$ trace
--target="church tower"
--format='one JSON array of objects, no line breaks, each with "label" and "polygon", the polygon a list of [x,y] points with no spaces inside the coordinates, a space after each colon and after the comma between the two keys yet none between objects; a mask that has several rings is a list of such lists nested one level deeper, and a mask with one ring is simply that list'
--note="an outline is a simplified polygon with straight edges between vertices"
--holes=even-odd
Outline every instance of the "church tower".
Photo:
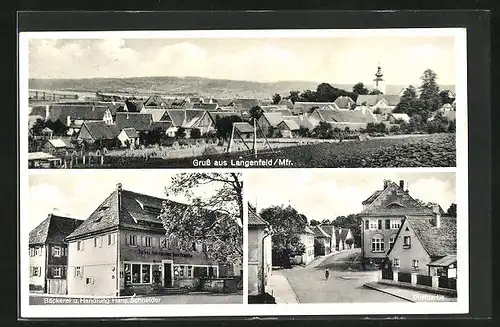
[{"label": "church tower", "polygon": [[375,75],[376,78],[374,80],[374,89],[375,89],[385,94],[385,82],[383,78],[382,68],[381,67],[379,63],[377,71]]}]

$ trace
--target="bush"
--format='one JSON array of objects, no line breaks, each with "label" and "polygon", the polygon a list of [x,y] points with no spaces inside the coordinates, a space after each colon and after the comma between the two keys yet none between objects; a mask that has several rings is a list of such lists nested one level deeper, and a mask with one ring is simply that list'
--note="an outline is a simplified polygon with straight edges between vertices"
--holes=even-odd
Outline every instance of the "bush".
[{"label": "bush", "polygon": [[190,135],[191,138],[196,139],[201,138],[201,133],[200,129],[196,128],[195,128],[191,130]]},{"label": "bush", "polygon": [[390,127],[389,130],[390,133],[395,134],[399,133],[401,128],[400,127],[399,125],[394,125]]},{"label": "bush", "polygon": [[456,131],[456,123],[453,119],[449,124],[447,130],[450,133],[455,133]]},{"label": "bush", "polygon": [[299,136],[302,137],[306,137],[310,136],[310,132],[308,128],[303,126],[300,126],[298,133]]},{"label": "bush", "polygon": [[218,151],[215,146],[207,146],[203,151],[202,155],[208,155],[217,154],[218,152]]},{"label": "bush", "polygon": [[176,137],[181,139],[186,137],[186,132],[184,128],[183,127],[179,127],[175,133],[175,135]]}]

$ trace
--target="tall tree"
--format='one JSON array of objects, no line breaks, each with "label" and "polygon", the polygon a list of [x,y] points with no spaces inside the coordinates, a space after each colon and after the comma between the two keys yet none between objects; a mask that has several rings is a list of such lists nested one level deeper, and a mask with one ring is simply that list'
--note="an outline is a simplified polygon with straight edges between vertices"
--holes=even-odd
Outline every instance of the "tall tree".
[{"label": "tall tree", "polygon": [[366,88],[365,88],[363,83],[362,82],[358,82],[360,83],[355,84],[352,89],[352,92],[356,94],[357,95],[367,95],[369,92],[370,91]]},{"label": "tall tree", "polygon": [[304,90],[300,95],[299,100],[305,102],[316,102],[317,100],[316,96],[316,92],[315,92],[311,90]]},{"label": "tall tree", "polygon": [[384,94],[379,90],[375,89],[373,90],[368,94],[371,95],[379,95]]},{"label": "tall tree", "polygon": [[430,112],[434,112],[440,108],[440,104],[439,87],[436,82],[437,76],[435,72],[430,69],[426,69],[421,77],[422,82],[420,88],[420,102],[424,111]]},{"label": "tall tree", "polygon": [[347,216],[339,216],[335,218],[332,222],[332,224],[336,227],[342,228],[346,228],[350,229],[354,239],[355,244],[360,245],[361,243],[361,230],[360,226],[361,222],[358,216],[354,214],[350,214]]},{"label": "tall tree", "polygon": [[290,206],[285,207],[281,206],[273,206],[262,210],[260,214],[262,218],[268,222],[273,228],[274,233],[272,237],[273,256],[281,265],[286,266],[290,264],[290,259],[297,255],[302,255],[305,251],[305,246],[300,240],[299,235],[303,233],[305,228],[307,225],[307,218],[303,215],[298,213],[295,209]]},{"label": "tall tree", "polygon": [[439,96],[441,105],[444,104],[452,104],[455,99],[454,97],[450,97],[449,94],[450,93],[448,90],[444,90],[440,92],[439,91]]},{"label": "tall tree", "polygon": [[309,223],[310,226],[316,226],[320,224],[321,224],[321,222],[313,219],[311,219]]},{"label": "tall tree", "polygon": [[447,215],[451,217],[457,217],[457,207],[456,203],[452,203],[448,209],[447,210]]},{"label": "tall tree", "polygon": [[236,115],[228,116],[224,116],[222,117],[216,114],[215,121],[216,136],[225,140],[229,138],[231,134],[232,128],[234,122],[240,122],[242,121],[241,117]]},{"label": "tall tree", "polygon": [[299,101],[300,96],[298,95],[300,95],[300,91],[290,91],[290,95],[289,95],[288,99],[292,101],[292,103],[294,103],[298,101]]},{"label": "tall tree", "polygon": [[183,195],[190,203],[189,205],[181,204],[169,201],[165,202],[160,216],[168,237],[177,240],[180,247],[189,250],[194,242],[205,244],[208,254],[219,262],[230,262],[241,264],[243,253],[243,185],[241,173],[180,173],[172,177],[172,183],[166,190],[167,198],[171,195]]},{"label": "tall tree", "polygon": [[410,86],[404,90],[399,103],[395,107],[393,113],[405,113],[411,116],[419,112],[421,108],[420,103],[418,99],[417,94],[415,87]]},{"label": "tall tree", "polygon": [[331,224],[331,221],[328,219],[323,219],[321,222],[321,224],[327,225]]},{"label": "tall tree", "polygon": [[277,93],[273,95],[272,102],[273,104],[277,104],[281,101],[281,97],[280,94]]}]

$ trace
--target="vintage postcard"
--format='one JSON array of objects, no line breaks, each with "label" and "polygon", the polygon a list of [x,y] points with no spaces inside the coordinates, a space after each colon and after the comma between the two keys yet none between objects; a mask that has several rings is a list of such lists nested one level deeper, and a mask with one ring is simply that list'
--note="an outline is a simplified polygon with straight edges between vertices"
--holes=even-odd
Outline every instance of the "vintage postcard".
[{"label": "vintage postcard", "polygon": [[21,126],[26,129],[22,150],[28,153],[24,161],[31,168],[216,168],[421,167],[453,167],[457,166],[456,135],[466,130],[465,119],[457,125],[457,116],[466,117],[465,89],[457,82],[465,77],[463,63],[465,53],[464,32],[458,29],[410,29],[404,30],[351,31],[345,30],[212,31],[48,33],[22,33],[20,37],[21,82]]}]

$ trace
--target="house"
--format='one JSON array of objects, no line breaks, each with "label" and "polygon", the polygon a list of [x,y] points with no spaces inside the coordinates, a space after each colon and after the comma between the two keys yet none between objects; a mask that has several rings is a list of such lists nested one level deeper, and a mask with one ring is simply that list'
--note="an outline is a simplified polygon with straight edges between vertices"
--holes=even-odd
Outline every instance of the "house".
[{"label": "house", "polygon": [[356,104],[356,102],[348,96],[339,96],[334,102],[340,110],[341,109],[353,109],[353,108]]},{"label": "house", "polygon": [[168,107],[170,103],[159,95],[152,95],[144,102],[142,106],[139,104],[138,110],[139,108],[141,112],[144,109],[161,109],[166,108]]},{"label": "house", "polygon": [[184,110],[176,109],[171,109],[166,111],[166,115],[169,117],[164,120],[170,120],[172,124],[170,129],[167,131],[167,135],[175,135],[175,131],[182,126],[186,131],[186,137],[190,138],[190,131],[193,129],[199,129],[202,135],[214,130],[214,125],[215,123],[211,117],[207,110],[193,109],[188,109]]},{"label": "house", "polygon": [[166,120],[167,122],[168,120],[168,116],[164,113],[166,113],[167,109],[160,109],[162,108],[156,109],[145,108],[140,111],[140,114],[146,114],[151,115],[152,121],[153,122],[157,122]]},{"label": "house", "polygon": [[354,240],[351,230],[348,228],[335,228],[336,241],[335,248],[338,251],[340,251],[352,249],[355,247]]},{"label": "house", "polygon": [[453,105],[449,103],[444,103],[446,104],[443,104],[439,110],[444,113],[444,112],[448,111],[452,111],[454,110]]},{"label": "house", "polygon": [[192,109],[196,109],[210,111],[214,111],[218,110],[219,106],[217,103],[197,103],[193,105]]},{"label": "house", "polygon": [[67,294],[66,279],[68,252],[67,245],[64,241],[64,238],[74,231],[83,221],[77,219],[60,216],[52,213],[29,233],[29,287],[30,291],[40,292],[54,294]]},{"label": "house", "polygon": [[139,133],[134,129],[136,128],[124,128],[117,136],[118,140],[120,140],[122,147],[132,147],[136,146],[140,144],[140,137]]},{"label": "house", "polygon": [[70,149],[74,148],[70,143],[66,143],[63,139],[59,138],[55,139],[51,139],[47,140],[43,146],[43,152],[49,153],[55,156],[61,155],[65,153]]},{"label": "house", "polygon": [[287,109],[292,110],[294,107],[294,103],[289,99],[283,99],[279,101],[278,106],[282,107],[286,107]]},{"label": "house", "polygon": [[388,113],[386,117],[386,121],[387,120],[392,124],[397,124],[400,122],[408,123],[410,121],[410,117],[406,114],[402,113]]},{"label": "house", "polygon": [[296,115],[305,115],[309,114],[315,109],[322,109],[326,106],[332,106],[329,108],[338,109],[339,109],[335,103],[333,102],[295,102],[294,105],[292,112]]},{"label": "house", "polygon": [[311,229],[314,233],[315,251],[315,256],[319,256],[326,255],[330,253],[331,253],[331,236],[319,225],[315,225],[317,226],[311,227]]},{"label": "house", "polygon": [[225,98],[219,98],[217,99],[213,99],[213,102],[218,104],[219,107],[232,107],[233,105],[233,99]]},{"label": "house", "polygon": [[91,121],[87,122],[84,122],[80,130],[77,138],[91,144],[97,143],[106,146],[112,147],[116,138],[120,132],[119,128],[115,125],[108,125],[102,121]]},{"label": "house", "polygon": [[378,122],[376,118],[370,110],[364,109],[345,110],[345,109],[334,110],[326,109],[315,109],[308,117],[313,126],[317,126],[321,121],[326,122],[331,124],[333,128],[338,128],[343,130],[347,127],[352,130],[358,130],[356,129],[366,128],[367,123],[373,123]]},{"label": "house", "polygon": [[303,264],[307,265],[314,260],[314,239],[315,233],[311,230],[309,226],[305,226],[304,231],[298,235],[300,242],[305,245],[305,252],[301,255],[295,256],[292,261],[298,264]]},{"label": "house", "polygon": [[175,238],[166,236],[162,221],[159,217],[164,205],[187,207],[187,205],[123,189],[121,184],[117,184],[116,188],[94,211],[82,224],[66,237],[69,255],[67,276],[68,294],[73,295],[116,296],[136,294],[156,294],[167,289],[193,288],[201,282],[199,277],[219,277],[219,268],[218,263],[207,254],[205,246],[196,242],[186,244]]},{"label": "house", "polygon": [[236,110],[243,111],[248,111],[252,108],[256,106],[262,106],[263,102],[260,100],[252,98],[237,98],[239,99],[234,99],[231,103],[231,104]]},{"label": "house", "polygon": [[[394,244],[387,255],[392,264],[393,269],[403,272],[413,272],[420,275],[439,276],[444,274],[448,277],[456,277],[456,250],[457,246],[456,239],[456,218],[442,216],[437,205],[431,214],[424,216],[415,216],[409,215],[405,216],[404,220],[394,240]],[[451,276],[448,275],[449,269],[452,269]]]},{"label": "house", "polygon": [[258,123],[262,132],[266,136],[271,136],[272,133],[284,119],[282,114],[281,113],[269,112],[262,113],[262,114],[258,120]]},{"label": "house", "polygon": [[248,295],[250,296],[261,295],[265,293],[267,282],[272,273],[272,237],[271,227],[268,222],[261,218],[256,211],[251,205],[248,205],[248,264],[247,268],[248,274]]},{"label": "house", "polygon": [[54,121],[58,120],[69,127],[68,136],[78,132],[84,122],[89,121],[103,121],[109,125],[113,124],[113,115],[110,106],[106,105],[90,103],[57,103],[50,105],[48,114],[46,119],[49,120]]},{"label": "house", "polygon": [[306,128],[310,131],[314,130],[314,126],[311,122],[308,117],[304,115],[299,115],[301,116],[283,116],[284,120],[292,120],[296,122],[299,126],[299,128],[301,127]]},{"label": "house", "polygon": [[148,132],[151,130],[151,126],[153,122],[153,115],[149,113],[131,112],[120,112],[116,114],[115,123],[118,129],[122,130],[126,128],[134,128],[138,132]]},{"label": "house", "polygon": [[405,217],[420,217],[425,219],[432,215],[432,210],[418,202],[410,196],[408,189],[404,190],[405,182],[402,180],[397,184],[389,180],[384,180],[383,187],[381,190],[377,190],[362,202],[363,207],[363,211],[358,214],[362,224],[361,233],[361,247],[363,258],[371,262],[378,263],[382,262],[387,256],[388,252],[394,244],[398,233],[405,220]]},{"label": "house", "polygon": [[300,128],[299,124],[294,120],[292,119],[287,119],[283,118],[283,121],[279,123],[276,127],[280,132],[281,137],[288,138],[293,138],[298,136],[298,132]]},{"label": "house", "polygon": [[31,168],[59,168],[62,164],[62,159],[54,156],[50,154],[43,152],[29,152],[28,155],[28,167]]}]

